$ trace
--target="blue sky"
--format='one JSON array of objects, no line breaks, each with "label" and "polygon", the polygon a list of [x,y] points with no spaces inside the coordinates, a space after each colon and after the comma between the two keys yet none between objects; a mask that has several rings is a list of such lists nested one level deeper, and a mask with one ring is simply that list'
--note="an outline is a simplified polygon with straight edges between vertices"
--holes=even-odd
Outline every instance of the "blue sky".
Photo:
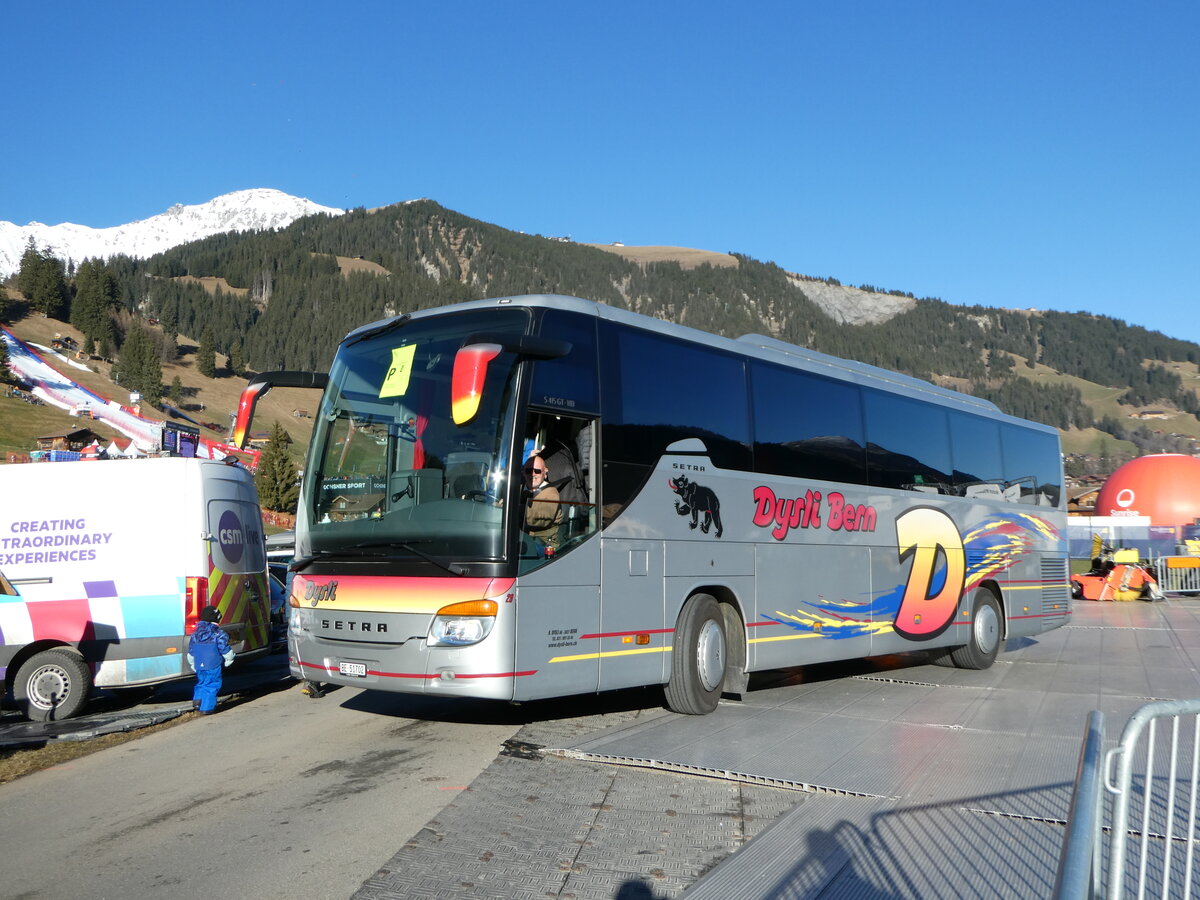
[{"label": "blue sky", "polygon": [[1200,3],[954,2],[629,3],[361,2],[72,2],[5,5],[6,126],[0,220],[114,226],[239,189],[268,186],[336,207],[377,206],[420,197],[507,228],[586,241],[676,245],[744,253],[790,270],[969,304],[1098,312],[1200,342],[1200,54]]}]

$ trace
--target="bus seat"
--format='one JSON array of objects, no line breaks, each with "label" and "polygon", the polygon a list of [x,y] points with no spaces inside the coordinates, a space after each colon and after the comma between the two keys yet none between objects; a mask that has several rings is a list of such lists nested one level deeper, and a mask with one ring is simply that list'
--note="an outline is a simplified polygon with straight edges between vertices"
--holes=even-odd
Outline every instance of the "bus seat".
[{"label": "bus seat", "polygon": [[565,443],[558,441],[554,450],[543,457],[552,477],[557,474],[559,478],[551,478],[550,483],[559,491],[562,501],[570,503],[587,502],[586,489],[574,454]]},{"label": "bus seat", "polygon": [[451,484],[451,488],[452,496],[461,499],[466,499],[475,494],[484,493],[484,487],[483,481],[478,475],[463,475],[454,478]]},{"label": "bus seat", "polygon": [[447,454],[445,464],[445,476],[451,497],[465,498],[472,494],[487,493],[487,479],[493,457],[488,452],[478,451],[456,451]]}]

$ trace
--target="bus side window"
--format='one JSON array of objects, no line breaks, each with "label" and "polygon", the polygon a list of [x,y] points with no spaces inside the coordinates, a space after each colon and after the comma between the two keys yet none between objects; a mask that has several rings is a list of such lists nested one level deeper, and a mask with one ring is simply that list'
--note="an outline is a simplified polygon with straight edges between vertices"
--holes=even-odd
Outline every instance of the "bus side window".
[{"label": "bus side window", "polygon": [[852,484],[867,484],[861,391],[857,385],[843,383],[817,375],[754,361],[751,365],[755,441],[754,450],[755,470],[763,474],[837,481]]},{"label": "bus side window", "polygon": [[1002,458],[999,422],[961,411],[949,411],[952,450],[954,487],[956,495],[972,498],[1003,500],[1006,483]]},{"label": "bus side window", "polygon": [[944,408],[903,396],[867,388],[864,392],[866,423],[868,477],[870,485],[935,494],[948,494],[954,492],[947,413]]},{"label": "bus side window", "polygon": [[551,544],[556,551],[575,543],[595,531],[599,524],[596,512],[595,488],[590,476],[593,469],[593,450],[594,420],[542,413],[533,415],[527,429],[526,447],[542,459],[549,472],[549,483],[558,493],[562,514]]},{"label": "bus side window", "polygon": [[601,393],[603,429],[599,441],[604,452],[602,484],[605,525],[617,516],[641,491],[667,447],[679,439],[701,438],[715,467],[745,471],[753,469],[746,358],[734,354],[691,344],[672,336],[631,328],[624,328],[602,321],[599,330],[602,379]]},{"label": "bus side window", "polygon": [[1001,427],[1001,440],[1005,473],[1012,501],[1024,504],[1058,507],[1062,501],[1061,478],[1061,457],[1057,449],[1057,440],[1054,435],[1031,431],[1006,424]]}]

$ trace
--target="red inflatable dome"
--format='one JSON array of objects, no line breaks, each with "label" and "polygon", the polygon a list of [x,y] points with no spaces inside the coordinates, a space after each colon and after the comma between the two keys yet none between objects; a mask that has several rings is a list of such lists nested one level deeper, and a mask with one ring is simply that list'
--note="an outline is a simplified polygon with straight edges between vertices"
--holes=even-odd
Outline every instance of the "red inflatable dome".
[{"label": "red inflatable dome", "polygon": [[1139,457],[1118,468],[1107,480],[1097,496],[1095,516],[1149,516],[1152,525],[1171,526],[1192,524],[1200,515],[1200,458],[1176,454],[1162,454]]}]

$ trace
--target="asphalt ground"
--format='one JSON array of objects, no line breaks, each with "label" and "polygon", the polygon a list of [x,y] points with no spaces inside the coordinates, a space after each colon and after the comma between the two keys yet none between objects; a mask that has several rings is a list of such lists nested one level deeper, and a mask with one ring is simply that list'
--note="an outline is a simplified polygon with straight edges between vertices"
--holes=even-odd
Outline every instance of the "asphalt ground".
[{"label": "asphalt ground", "polygon": [[[781,827],[811,806],[815,818],[832,797],[787,787],[595,761],[545,751],[572,747],[603,733],[651,727],[674,716],[662,709],[661,690],[649,688],[526,705],[517,719],[526,722],[471,784],[405,842],[377,872],[365,872],[353,900],[396,900],[400,898],[611,898],[649,900],[682,896],[724,861],[723,873],[746,854],[729,858],[778,821]],[[1142,700],[1195,689],[1199,660],[1200,603],[1175,601],[1159,604],[1083,604],[1074,623],[1004,655],[997,671],[971,676],[989,681],[986,686],[947,685],[953,697],[967,699],[969,690],[982,690],[983,709],[993,707],[1003,672],[1048,684],[1036,666],[1053,664],[1058,675],[1053,681],[1079,695],[1071,709],[1114,704],[1114,723]],[[865,660],[755,675],[750,691],[827,681],[835,692],[854,685],[855,676],[872,678],[880,666],[921,666],[917,653],[913,659]],[[251,664],[241,696],[291,686],[281,655]],[[131,715],[150,707],[190,706],[190,681],[159,689],[152,702],[115,713]],[[676,717],[688,728],[699,728],[707,718]],[[1074,747],[1076,727],[1059,723]],[[930,896],[919,893],[867,893],[872,896]],[[1052,880],[1053,858],[1040,881]],[[763,896],[808,896],[803,891]]]},{"label": "asphalt ground", "polygon": [[[519,715],[527,721],[493,761],[455,800],[409,838],[381,870],[369,873],[354,898],[620,898],[624,900],[674,897],[805,797],[800,792],[680,774],[580,761],[541,752],[542,747],[562,747],[603,731],[670,714],[663,709],[661,689],[649,688],[526,705]],[[59,723],[30,723],[10,706],[0,711],[0,749],[23,749],[51,743],[85,741],[105,734],[132,731],[191,712],[192,681],[187,679],[141,691],[96,691],[84,715]],[[273,653],[227,671],[221,697],[222,708],[251,701],[262,694],[295,687],[283,654]],[[315,702],[340,702],[335,691]]]}]

